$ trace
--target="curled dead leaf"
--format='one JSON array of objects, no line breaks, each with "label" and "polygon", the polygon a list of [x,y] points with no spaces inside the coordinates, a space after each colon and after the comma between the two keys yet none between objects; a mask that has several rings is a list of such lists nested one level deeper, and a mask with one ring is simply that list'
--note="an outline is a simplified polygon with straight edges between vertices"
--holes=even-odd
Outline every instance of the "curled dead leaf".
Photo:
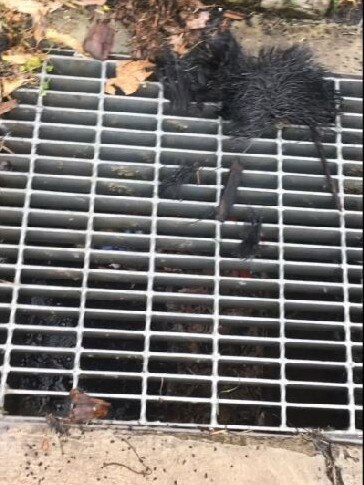
[{"label": "curled dead leaf", "polygon": [[44,17],[40,16],[34,21],[33,30],[33,36],[38,45],[46,36],[45,31],[46,27],[45,24]]},{"label": "curled dead leaf", "polygon": [[2,56],[3,61],[9,62],[14,65],[23,65],[29,63],[43,62],[47,57],[47,55],[43,53],[39,53],[35,54],[34,53],[26,52],[21,49],[14,49],[4,52]]},{"label": "curled dead leaf", "polygon": [[48,439],[44,437],[41,443],[41,448],[44,453],[48,453],[50,450],[51,445],[50,444]]},{"label": "curled dead leaf", "polygon": [[104,6],[106,2],[106,0],[76,0],[73,2],[77,5],[82,6]]},{"label": "curled dead leaf", "polygon": [[83,45],[83,49],[88,53],[92,55],[95,59],[102,60],[106,60],[109,56],[112,50],[114,42],[115,34],[115,30],[110,25],[109,21],[103,20],[98,19],[91,27],[89,33],[88,33]]},{"label": "curled dead leaf", "polygon": [[45,19],[48,14],[62,7],[64,3],[60,0],[48,1],[45,3],[35,0],[0,0],[0,4],[4,5],[7,9],[15,10],[21,13],[31,15],[33,22],[33,36],[37,43],[41,42],[45,37]]},{"label": "curled dead leaf", "polygon": [[5,102],[0,103],[0,115],[2,115],[12,110],[18,106],[18,104],[17,100],[13,99],[12,100]]},{"label": "curled dead leaf", "polygon": [[229,10],[224,12],[223,17],[232,20],[244,20],[245,16],[243,14]]},{"label": "curled dead leaf", "polygon": [[40,14],[46,15],[46,14],[62,7],[64,2],[60,0],[55,0],[51,1],[43,2],[36,0],[0,0],[0,4],[9,9],[18,11],[18,12],[31,15],[32,17],[37,16]]},{"label": "curled dead leaf", "polygon": [[170,36],[169,38],[169,42],[172,47],[172,50],[181,56],[185,55],[189,50],[188,47],[185,42],[183,33],[179,34],[175,34]]},{"label": "curled dead leaf", "polygon": [[4,5],[7,9],[17,10],[18,12],[28,14],[33,16],[38,14],[44,7],[44,4],[36,0],[0,0],[0,4]]},{"label": "curled dead leaf", "polygon": [[14,91],[19,88],[24,84],[28,82],[29,82],[29,77],[24,75],[25,76],[19,76],[15,78],[5,78],[1,79],[1,93],[2,97],[6,97],[8,96]]},{"label": "curled dead leaf", "polygon": [[52,28],[48,28],[45,32],[45,38],[50,42],[68,47],[74,50],[79,53],[84,53],[83,47],[80,42],[69,34],[64,34]]},{"label": "curled dead leaf", "polygon": [[186,27],[191,30],[200,29],[204,29],[206,26],[210,18],[210,13],[207,11],[200,11],[197,17],[191,19],[186,21]]},{"label": "curled dead leaf", "polygon": [[139,88],[142,83],[152,75],[155,64],[146,60],[138,60],[136,61],[120,61],[117,66],[116,71],[116,77],[108,80],[105,87],[105,92],[108,94],[115,95],[117,87],[127,95],[135,93]]},{"label": "curled dead leaf", "polygon": [[72,401],[73,408],[69,416],[70,422],[80,424],[96,419],[102,419],[106,418],[110,411],[111,404],[103,400],[94,398],[88,395],[77,389],[73,389],[70,393],[71,403]]}]

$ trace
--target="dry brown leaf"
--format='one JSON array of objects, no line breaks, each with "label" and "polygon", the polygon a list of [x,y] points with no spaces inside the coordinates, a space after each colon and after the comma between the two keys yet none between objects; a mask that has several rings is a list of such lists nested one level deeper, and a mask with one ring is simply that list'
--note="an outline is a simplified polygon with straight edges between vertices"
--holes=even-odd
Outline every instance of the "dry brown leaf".
[{"label": "dry brown leaf", "polygon": [[109,413],[111,406],[111,404],[103,400],[90,397],[90,396],[77,389],[73,389],[70,393],[71,400],[73,405],[73,408],[69,416],[70,422],[79,424],[86,423],[92,420],[97,419],[102,419],[106,418]]},{"label": "dry brown leaf", "polygon": [[169,36],[169,42],[172,46],[172,50],[174,51],[181,56],[185,55],[189,50],[184,40],[184,36],[182,32],[181,34],[177,34]]},{"label": "dry brown leaf", "polygon": [[104,6],[106,2],[106,0],[75,0],[74,3],[81,6]]},{"label": "dry brown leaf", "polygon": [[46,7],[46,11],[51,13],[52,12],[61,8],[64,6],[64,1],[62,0],[55,0],[51,2],[47,2]]},{"label": "dry brown leaf", "polygon": [[37,18],[41,15],[45,15],[63,6],[63,2],[57,0],[50,2],[43,3],[39,1],[35,0],[0,0],[0,4],[4,6],[9,9],[18,11],[18,12],[31,15],[33,18]]},{"label": "dry brown leaf", "polygon": [[191,30],[200,29],[201,29],[205,28],[210,18],[210,15],[208,11],[201,11],[196,18],[191,19],[186,21],[186,27]]},{"label": "dry brown leaf", "polygon": [[245,16],[244,15],[237,12],[231,11],[227,10],[229,11],[225,11],[223,15],[224,18],[227,18],[231,20],[244,20]]},{"label": "dry brown leaf", "polygon": [[0,4],[4,5],[8,9],[16,10],[19,12],[31,15],[35,15],[44,8],[44,4],[35,0],[0,0]]},{"label": "dry brown leaf", "polygon": [[41,42],[45,37],[45,19],[48,14],[62,7],[64,3],[60,0],[48,1],[45,3],[35,0],[0,0],[0,4],[2,4],[6,7],[31,16],[33,20],[33,36],[37,43]]},{"label": "dry brown leaf", "polygon": [[45,39],[56,44],[60,44],[64,46],[68,47],[76,51],[76,52],[83,53],[83,48],[80,42],[69,34],[64,34],[52,28],[48,28],[45,32]]},{"label": "dry brown leaf", "polygon": [[46,16],[56,10],[62,7],[63,5],[62,1],[55,0],[42,9],[37,14],[33,16],[33,34],[34,38],[38,44],[46,38]]},{"label": "dry brown leaf", "polygon": [[18,77],[10,79],[11,78],[5,78],[1,79],[1,93],[2,97],[6,97],[8,96],[14,91],[19,88],[24,84],[29,81],[29,77],[25,76],[18,76]]},{"label": "dry brown leaf", "polygon": [[35,22],[35,23],[33,27],[33,36],[35,40],[37,43],[38,44],[46,37],[45,30],[45,24],[42,18],[39,21]]},{"label": "dry brown leaf", "polygon": [[47,438],[43,438],[42,442],[41,443],[41,448],[44,453],[48,453],[50,449],[50,445],[51,446],[48,439]]},{"label": "dry brown leaf", "polygon": [[12,49],[2,54],[2,57],[3,60],[12,64],[18,65],[22,65],[32,61],[37,62],[35,61],[43,62],[47,57],[47,55],[42,53],[35,54],[26,52],[21,49]]},{"label": "dry brown leaf", "polygon": [[18,104],[17,100],[13,99],[12,100],[5,102],[0,103],[0,116],[12,110],[18,106]]},{"label": "dry brown leaf", "polygon": [[116,71],[116,77],[108,80],[105,87],[105,92],[108,94],[115,95],[117,87],[120,89],[127,95],[135,93],[143,82],[151,76],[153,72],[152,69],[156,66],[152,62],[145,60],[139,60],[135,61],[120,61],[117,66]]},{"label": "dry brown leaf", "polygon": [[114,28],[111,27],[109,21],[105,21],[99,19],[92,25],[88,34],[84,42],[83,47],[86,52],[92,55],[95,59],[102,60],[106,60],[109,56],[112,50],[114,44],[115,32]]}]

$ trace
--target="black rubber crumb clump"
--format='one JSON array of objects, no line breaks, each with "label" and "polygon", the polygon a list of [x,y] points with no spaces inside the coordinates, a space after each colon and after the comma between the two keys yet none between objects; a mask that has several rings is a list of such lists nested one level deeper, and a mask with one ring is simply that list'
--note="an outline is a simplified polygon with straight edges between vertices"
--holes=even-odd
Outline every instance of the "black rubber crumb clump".
[{"label": "black rubber crumb clump", "polygon": [[325,80],[328,73],[314,60],[312,52],[307,48],[295,45],[287,49],[275,48],[260,51],[258,57],[245,58],[240,73],[231,75],[223,97],[222,116],[232,121],[229,131],[230,136],[251,138],[259,136],[262,132],[273,126],[298,125],[305,125],[310,128],[330,189],[334,197],[337,209],[341,211],[341,205],[338,197],[336,185],[331,176],[322,143],[320,128],[324,126],[333,125],[337,114],[339,110],[340,100],[333,83]]},{"label": "black rubber crumb clump", "polygon": [[1,54],[10,48],[10,43],[7,35],[3,33],[0,33],[0,54]]},{"label": "black rubber crumb clump", "polygon": [[326,175],[337,209],[341,209],[336,185],[331,176],[322,144],[321,127],[333,125],[340,106],[340,100],[333,83],[326,80],[327,71],[315,61],[312,52],[306,47],[295,45],[287,49],[279,48],[262,49],[257,57],[245,54],[229,31],[216,34],[203,42],[184,57],[177,59],[172,52],[167,52],[160,62],[159,75],[164,84],[166,98],[171,100],[171,109],[182,114],[186,112],[193,101],[201,105],[210,101],[221,103],[221,116],[229,121],[228,132],[230,136],[249,139],[260,136],[265,131],[277,126],[298,125],[305,125],[309,127]]},{"label": "black rubber crumb clump", "polygon": [[216,33],[210,37],[203,40],[184,57],[178,57],[172,50],[166,49],[158,61],[158,77],[163,84],[166,98],[171,101],[171,111],[179,114],[188,113],[192,101],[201,105],[205,102],[222,102],[225,89],[225,81],[228,82],[228,75],[234,74],[238,77],[238,67],[243,66],[244,56],[238,43],[229,31],[221,32]]},{"label": "black rubber crumb clump", "polygon": [[334,124],[337,111],[337,98],[333,83],[328,82],[324,79],[328,74],[320,65],[315,62],[311,50],[301,46],[294,46],[287,49],[274,48],[261,50],[258,56],[244,59],[244,63],[239,72],[229,76],[230,82],[225,91],[222,108],[222,115],[233,122],[229,134],[250,138],[257,136],[264,130],[274,125],[306,125],[312,128]]},{"label": "black rubber crumb clump", "polygon": [[259,248],[262,236],[262,221],[260,217],[251,209],[250,216],[250,223],[248,229],[243,228],[242,239],[238,249],[238,256],[240,259],[247,260],[255,257],[259,251]]},{"label": "black rubber crumb clump", "polygon": [[197,174],[199,169],[199,165],[198,162],[194,162],[190,163],[184,161],[177,170],[160,182],[159,189],[159,197],[174,198],[181,198],[181,193],[182,185],[192,183],[198,178]]}]

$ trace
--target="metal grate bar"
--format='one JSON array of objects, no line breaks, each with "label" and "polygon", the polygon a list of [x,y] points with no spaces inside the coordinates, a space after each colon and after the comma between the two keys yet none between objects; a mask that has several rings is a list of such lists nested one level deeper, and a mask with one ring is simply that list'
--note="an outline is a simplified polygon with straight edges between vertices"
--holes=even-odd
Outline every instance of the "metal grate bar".
[{"label": "metal grate bar", "polygon": [[[350,306],[349,283],[347,261],[347,250],[345,230],[345,218],[344,214],[340,214],[341,232],[342,261],[343,269],[344,296],[345,310],[344,318],[345,320],[345,334],[347,358],[348,365],[347,370],[347,376],[349,388],[348,404],[349,404],[351,410],[350,415],[350,432],[355,431],[355,399],[353,382],[352,365],[353,361],[350,323]],[[341,204],[345,204],[345,197],[343,165],[343,136],[341,116],[340,113],[337,117],[336,126],[336,143],[338,147],[338,164],[339,186],[341,200]],[[340,88],[340,83],[335,79],[335,87],[338,91]]]}]

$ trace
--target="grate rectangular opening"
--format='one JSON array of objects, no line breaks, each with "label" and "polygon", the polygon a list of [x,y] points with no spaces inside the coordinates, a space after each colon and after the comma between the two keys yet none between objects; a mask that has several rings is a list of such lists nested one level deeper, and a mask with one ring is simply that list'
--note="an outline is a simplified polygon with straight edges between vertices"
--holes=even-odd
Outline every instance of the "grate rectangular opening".
[{"label": "grate rectangular opening", "polygon": [[[101,62],[54,55],[40,73],[40,85],[50,87],[45,96],[37,87],[18,91],[19,108],[6,115],[1,124],[10,153],[0,153],[0,405],[8,415],[37,418],[49,412],[66,413],[68,392],[75,386],[113,403],[112,420],[116,423],[287,432],[306,427],[329,427],[339,434],[358,436],[362,430],[362,220],[362,81],[354,78],[332,78],[344,98],[344,113],[338,117],[335,131],[326,135],[324,145],[345,209],[341,215],[335,211],[316,152],[305,127],[294,127],[264,134],[242,156],[239,144],[226,137],[224,127],[210,105],[188,117],[173,115],[159,83],[148,82],[136,96],[104,95],[104,80],[114,75],[115,61]],[[233,158],[242,159],[245,169],[232,220],[221,225],[213,218]],[[248,206],[253,206],[263,219],[263,242],[258,256],[250,262],[235,258],[241,231],[249,217]],[[199,162],[200,178],[182,187],[181,194],[159,194],[158,183],[173,173],[181,162]]]}]

